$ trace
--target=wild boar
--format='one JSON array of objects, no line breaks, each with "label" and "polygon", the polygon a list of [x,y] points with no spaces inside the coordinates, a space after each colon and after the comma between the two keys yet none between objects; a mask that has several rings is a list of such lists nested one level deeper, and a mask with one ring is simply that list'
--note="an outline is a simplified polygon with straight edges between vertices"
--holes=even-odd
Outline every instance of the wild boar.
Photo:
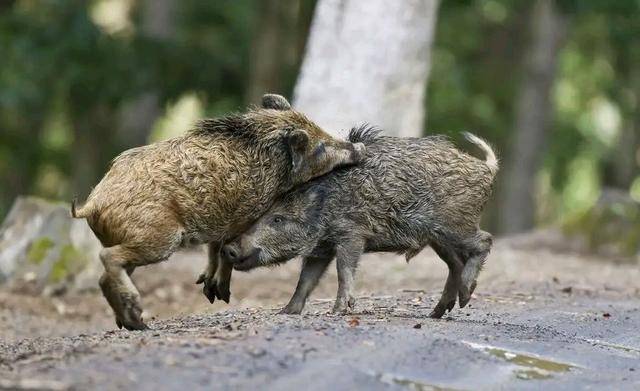
[{"label": "wild boar", "polygon": [[380,136],[374,128],[360,127],[350,131],[349,142],[363,142],[366,148],[365,158],[359,165],[334,171],[299,187],[284,195],[246,232],[223,247],[222,254],[238,270],[248,270],[256,267],[281,263],[298,256],[303,256],[303,264],[295,294],[281,312],[291,314],[300,314],[307,298],[335,256],[337,265],[338,291],[333,312],[344,312],[354,307],[353,285],[355,272],[362,252],[395,252],[406,255],[407,262],[427,246],[431,246],[448,267],[449,272],[442,296],[429,316],[437,318],[452,310],[459,295],[460,308],[467,304],[476,285],[476,279],[492,245],[492,236],[479,228],[480,214],[492,191],[494,178],[498,170],[498,162],[493,151],[485,141],[469,133],[465,134],[467,140],[479,147],[485,155],[484,161],[460,151],[444,137],[402,138]]},{"label": "wild boar", "polygon": [[284,97],[268,94],[263,97],[262,107],[216,119],[201,120],[189,133],[179,137],[126,151],[114,159],[108,172],[93,190],[82,208],[72,204],[72,216],[85,219],[104,247],[100,254],[105,270],[99,283],[103,293],[115,313],[117,327],[131,329],[144,329],[140,296],[130,277],[136,267],[163,261],[182,246],[209,242],[209,264],[197,282],[204,282],[203,292],[213,302],[216,296],[228,301],[231,266],[218,261],[220,245],[247,229],[251,223],[267,210],[276,198],[294,186],[326,173],[339,166],[357,163],[363,154],[364,146],[334,139],[303,115],[293,110]]}]

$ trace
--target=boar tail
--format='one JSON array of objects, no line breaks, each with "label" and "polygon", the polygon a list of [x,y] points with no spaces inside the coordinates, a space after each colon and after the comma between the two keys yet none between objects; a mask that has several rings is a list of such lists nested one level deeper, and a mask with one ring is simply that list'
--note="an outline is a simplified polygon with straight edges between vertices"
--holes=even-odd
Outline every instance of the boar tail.
[{"label": "boar tail", "polygon": [[91,213],[91,208],[88,203],[78,209],[77,206],[77,198],[74,198],[71,203],[71,214],[73,218],[84,218],[88,217]]},{"label": "boar tail", "polygon": [[493,150],[486,141],[468,132],[463,132],[463,136],[464,136],[466,140],[480,148],[484,152],[485,156],[485,163],[494,177],[498,171],[499,167],[499,162]]}]

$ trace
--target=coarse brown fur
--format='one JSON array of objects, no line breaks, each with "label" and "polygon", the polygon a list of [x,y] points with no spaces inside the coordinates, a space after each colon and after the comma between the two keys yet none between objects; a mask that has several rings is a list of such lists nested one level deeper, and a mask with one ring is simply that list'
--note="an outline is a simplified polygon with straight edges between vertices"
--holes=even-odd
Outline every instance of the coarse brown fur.
[{"label": "coarse brown fur", "polygon": [[364,147],[332,138],[302,114],[291,109],[287,101],[278,95],[265,95],[262,107],[216,119],[201,120],[193,130],[182,136],[126,151],[114,159],[108,172],[91,193],[84,205],[80,209],[72,202],[73,217],[84,218],[105,248],[100,255],[106,270],[100,282],[104,294],[114,310],[117,324],[130,329],[144,328],[138,293],[129,277],[135,267],[165,260],[180,246],[210,242],[210,263],[198,281],[205,283],[204,292],[212,302],[216,296],[227,300],[231,266],[216,262],[221,244],[242,232],[270,206],[275,198],[292,187],[325,173],[337,166],[356,163],[362,155]]},{"label": "coarse brown fur", "polygon": [[338,267],[338,293],[334,311],[344,311],[353,306],[353,280],[360,255],[365,252],[395,252],[405,254],[407,261],[427,246],[431,246],[449,267],[449,275],[440,301],[432,313],[432,317],[440,317],[454,306],[458,295],[461,307],[466,305],[475,287],[477,276],[491,247],[491,235],[479,229],[481,213],[492,191],[493,181],[498,169],[498,162],[491,148],[482,140],[470,134],[464,134],[467,139],[484,151],[485,159],[481,160],[460,151],[444,137],[400,138],[379,136],[375,129],[364,127],[352,130],[349,141],[365,143],[367,150],[366,158],[357,166],[340,169],[301,186],[280,198],[248,231],[223,247],[222,254],[239,270],[280,263],[297,256],[303,256],[303,267],[295,294],[283,312],[300,314],[308,297],[334,256]]}]

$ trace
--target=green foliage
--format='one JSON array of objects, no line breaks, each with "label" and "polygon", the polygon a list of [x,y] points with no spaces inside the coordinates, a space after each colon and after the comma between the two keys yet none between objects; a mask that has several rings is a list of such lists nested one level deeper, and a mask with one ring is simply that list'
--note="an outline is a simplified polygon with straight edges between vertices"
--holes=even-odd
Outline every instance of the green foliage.
[{"label": "green foliage", "polygon": [[[54,198],[70,199],[74,195],[75,180],[82,175],[92,185],[117,153],[132,146],[123,135],[121,112],[137,99],[151,94],[156,96],[160,114],[177,103],[195,99],[199,114],[216,115],[242,108],[249,86],[252,48],[261,16],[261,7],[251,0],[225,1],[175,0],[168,33],[157,35],[145,33],[143,0],[130,1],[128,29],[110,32],[94,20],[95,7],[103,0],[17,0],[0,6],[0,219],[17,194],[32,193]],[[569,32],[558,62],[557,75],[552,96],[554,110],[541,175],[542,191],[537,197],[543,210],[543,223],[568,219],[589,209],[598,197],[601,186],[612,186],[609,174],[619,158],[623,132],[640,132],[640,3],[636,0],[603,1],[595,0],[555,0],[569,21]],[[508,155],[514,125],[515,107],[522,75],[522,60],[526,54],[532,3],[513,0],[448,0],[440,3],[427,97],[427,130],[434,133],[447,133],[456,138],[462,130],[472,131],[489,139],[503,157]],[[315,0],[289,1],[302,15],[297,23],[307,23]],[[282,78],[282,90],[291,91],[296,72],[289,70]],[[147,131],[174,123],[150,118]],[[284,31],[304,32],[306,28],[295,28]]]},{"label": "green foliage", "polygon": [[[251,1],[245,0],[231,2],[175,1],[176,8],[171,35],[159,37],[144,34],[140,3],[135,1],[131,16],[134,30],[130,34],[106,32],[92,20],[90,13],[97,1],[70,0],[22,1],[0,7],[0,158],[0,178],[4,185],[0,192],[0,218],[4,215],[16,194],[37,193],[44,196],[69,199],[73,194],[65,178],[71,177],[74,167],[100,165],[82,174],[100,175],[110,159],[123,149],[131,146],[122,141],[118,131],[120,110],[139,97],[149,93],[157,94],[160,108],[188,93],[195,93],[215,111],[240,108],[243,102],[255,10]],[[78,161],[79,151],[88,148],[95,150],[94,161]],[[85,178],[92,184],[97,178]]]},{"label": "green foliage", "polygon": [[[609,1],[557,0],[557,5],[568,18],[568,36],[560,54],[552,97],[554,111],[544,158],[543,174],[551,186],[539,196],[544,222],[557,222],[572,213],[580,213],[590,208],[598,197],[600,186],[609,185],[608,166],[616,160],[622,132],[634,128],[634,118],[640,118],[640,74],[635,70],[637,83],[633,84],[634,70],[640,69],[640,2],[633,0]],[[478,133],[492,142],[502,157],[508,155],[514,123],[515,107],[527,41],[532,2],[501,0],[455,0],[441,3],[432,55],[432,64],[427,103],[427,128],[430,133],[448,133],[457,138],[460,131],[467,130]]]}]

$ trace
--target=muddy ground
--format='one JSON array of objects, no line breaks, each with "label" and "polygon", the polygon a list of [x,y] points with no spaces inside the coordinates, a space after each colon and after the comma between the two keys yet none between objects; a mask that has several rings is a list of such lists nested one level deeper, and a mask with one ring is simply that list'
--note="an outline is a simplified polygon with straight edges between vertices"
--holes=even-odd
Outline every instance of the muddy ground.
[{"label": "muddy ground", "polygon": [[233,276],[231,306],[219,302],[211,306],[193,283],[205,261],[203,252],[180,253],[167,263],[139,270],[133,275],[141,291],[151,331],[135,332],[116,330],[107,305],[97,292],[45,298],[0,290],[0,389],[307,389],[396,389],[400,390],[577,388],[640,389],[640,268],[637,262],[605,259],[576,251],[554,233],[536,233],[497,241],[481,279],[477,292],[467,309],[456,309],[441,321],[426,318],[438,298],[447,267],[428,249],[407,265],[401,257],[371,254],[362,261],[358,276],[358,301],[354,314],[343,316],[327,315],[336,287],[335,272],[327,274],[302,316],[278,315],[277,311],[292,293],[300,263]]}]

